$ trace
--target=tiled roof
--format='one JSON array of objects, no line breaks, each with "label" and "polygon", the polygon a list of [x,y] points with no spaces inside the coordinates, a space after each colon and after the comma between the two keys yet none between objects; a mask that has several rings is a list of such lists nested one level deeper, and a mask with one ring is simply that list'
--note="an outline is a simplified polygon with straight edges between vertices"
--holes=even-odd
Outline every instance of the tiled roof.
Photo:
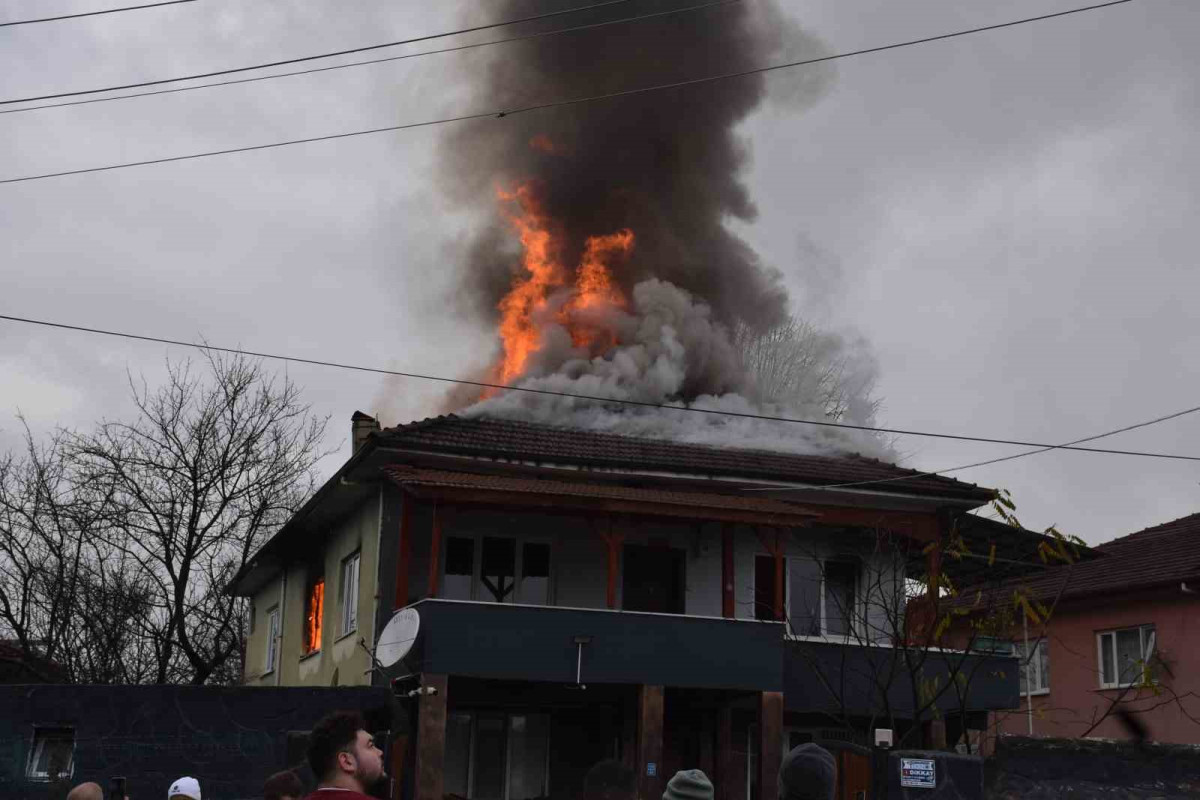
[{"label": "tiled roof", "polygon": [[994,496],[992,490],[940,476],[927,475],[859,455],[834,456],[801,454],[694,444],[550,426],[527,422],[481,417],[467,418],[449,415],[389,428],[375,435],[383,446],[420,451],[602,469],[633,469],[826,485],[871,481],[886,481],[865,487],[873,491],[903,495],[936,496],[987,502]]},{"label": "tiled roof", "polygon": [[729,512],[726,516],[753,517],[765,524],[795,525],[817,516],[800,505],[777,499],[699,492],[666,490],[579,481],[565,481],[398,466],[383,468],[388,478],[400,485],[461,489],[599,501],[625,501],[644,506],[674,507],[678,516],[707,517],[703,510]]},{"label": "tiled roof", "polygon": [[[1100,594],[1193,581],[1198,584],[1193,589],[1200,589],[1200,512],[1118,538],[1095,547],[1104,557],[1073,565],[1069,571],[1064,597]],[[1040,594],[1054,594],[1061,583],[1063,572],[1057,572],[1057,577],[1051,576],[1030,582],[1030,589]]]}]

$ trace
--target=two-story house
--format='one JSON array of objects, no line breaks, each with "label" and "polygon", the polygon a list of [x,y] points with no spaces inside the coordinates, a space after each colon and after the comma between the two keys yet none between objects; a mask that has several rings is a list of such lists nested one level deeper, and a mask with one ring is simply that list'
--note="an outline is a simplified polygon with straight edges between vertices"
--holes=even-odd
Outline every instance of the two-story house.
[{"label": "two-story house", "polygon": [[[818,456],[696,445],[489,418],[440,417],[380,431],[373,418],[356,412],[351,458],[237,576],[233,590],[252,599],[245,681],[257,685],[354,685],[391,682],[413,701],[409,730],[390,756],[404,798],[437,800],[449,795],[484,800],[575,796],[587,767],[604,757],[622,758],[637,769],[644,797],[658,797],[674,769],[700,767],[714,778],[720,798],[775,800],[777,771],[784,748],[839,726],[848,746],[866,741],[870,727],[916,724],[922,715],[897,698],[884,726],[869,704],[869,678],[861,666],[885,660],[903,605],[906,561],[880,542],[894,536],[916,543],[936,542],[956,517],[991,500],[993,491],[857,456]],[[372,660],[380,632],[399,609],[415,609],[420,625],[410,652],[398,665],[382,670]],[[1016,706],[1016,670],[992,670],[967,702],[979,712]],[[849,768],[842,779],[847,798],[870,787]]]}]

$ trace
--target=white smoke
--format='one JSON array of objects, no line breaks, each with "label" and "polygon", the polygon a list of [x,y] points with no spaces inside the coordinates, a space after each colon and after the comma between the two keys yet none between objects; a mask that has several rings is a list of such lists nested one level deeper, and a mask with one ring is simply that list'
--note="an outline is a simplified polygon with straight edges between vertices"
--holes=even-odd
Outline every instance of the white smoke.
[{"label": "white smoke", "polygon": [[[479,402],[462,411],[462,415],[507,418],[636,436],[733,447],[822,454],[857,453],[887,459],[895,458],[884,441],[870,432],[688,411],[680,398],[693,397],[686,407],[704,410],[821,421],[831,420],[819,395],[803,392],[786,394],[762,385],[727,328],[713,319],[710,307],[685,291],[665,281],[649,279],[634,286],[630,310],[605,305],[573,314],[572,321],[615,332],[618,344],[597,357],[573,345],[570,333],[558,320],[569,294],[554,299],[539,322],[543,338],[519,386],[551,392],[670,406],[653,408],[511,391]],[[853,399],[841,405],[840,422],[871,425],[875,405]],[[825,336],[814,368],[822,369],[847,355],[836,347],[836,337]],[[857,381],[860,373],[871,369],[860,365],[851,372]],[[705,387],[706,393],[691,392],[688,387]]]}]

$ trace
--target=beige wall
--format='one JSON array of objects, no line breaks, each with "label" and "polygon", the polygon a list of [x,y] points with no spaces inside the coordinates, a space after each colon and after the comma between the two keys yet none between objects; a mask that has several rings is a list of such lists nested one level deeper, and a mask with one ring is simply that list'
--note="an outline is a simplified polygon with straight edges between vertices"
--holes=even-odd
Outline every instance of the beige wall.
[{"label": "beige wall", "polygon": [[[297,562],[287,569],[285,592],[283,575],[267,583],[253,599],[255,619],[254,631],[248,639],[245,683],[251,685],[369,685],[369,654],[358,644],[361,638],[371,647],[375,639],[376,582],[382,494],[377,493],[327,532],[325,549],[319,558],[324,567],[325,593],[321,646],[318,652],[305,656],[302,651],[304,596],[308,577],[307,554],[296,553]],[[342,631],[341,580],[342,561],[356,550],[360,552],[357,622],[357,629],[348,635]],[[282,607],[281,639],[276,670],[265,675],[270,608]]]}]

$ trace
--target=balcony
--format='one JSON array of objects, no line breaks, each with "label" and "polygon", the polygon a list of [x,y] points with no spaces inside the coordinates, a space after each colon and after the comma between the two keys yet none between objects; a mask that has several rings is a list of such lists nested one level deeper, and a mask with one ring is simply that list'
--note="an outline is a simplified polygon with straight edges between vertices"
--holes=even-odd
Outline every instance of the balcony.
[{"label": "balcony", "polygon": [[578,681],[584,684],[635,684],[736,690],[775,691],[783,690],[783,625],[779,623],[650,613],[516,605],[428,599],[412,604],[421,617],[419,641],[406,663],[410,671],[483,678],[573,684]]}]

